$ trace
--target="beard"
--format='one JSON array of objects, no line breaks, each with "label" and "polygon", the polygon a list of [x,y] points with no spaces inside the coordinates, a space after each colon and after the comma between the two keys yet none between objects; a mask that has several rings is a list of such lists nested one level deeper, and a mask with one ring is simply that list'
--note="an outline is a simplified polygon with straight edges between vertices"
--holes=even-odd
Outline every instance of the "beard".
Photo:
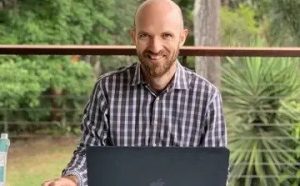
[{"label": "beard", "polygon": [[[145,51],[141,53],[142,52],[139,52],[137,53],[143,72],[148,76],[153,78],[157,78],[162,76],[168,72],[174,64],[176,62],[179,51],[179,46],[174,52],[168,55],[168,52],[164,50],[163,50],[156,54],[148,50]],[[159,58],[160,59],[154,62],[153,62],[151,58],[153,55]]]}]

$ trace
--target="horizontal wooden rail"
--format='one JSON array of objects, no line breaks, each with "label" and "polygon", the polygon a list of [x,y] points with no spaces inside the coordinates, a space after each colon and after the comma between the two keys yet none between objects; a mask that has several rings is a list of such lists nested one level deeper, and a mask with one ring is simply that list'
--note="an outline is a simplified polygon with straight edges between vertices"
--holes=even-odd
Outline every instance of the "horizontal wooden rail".
[{"label": "horizontal wooden rail", "polygon": [[[115,45],[0,45],[0,55],[136,55],[135,46]],[[300,57],[300,47],[280,48],[261,48],[239,47],[209,47],[189,46],[185,46],[180,49],[180,54],[178,55],[185,56],[241,56],[274,57]]]}]

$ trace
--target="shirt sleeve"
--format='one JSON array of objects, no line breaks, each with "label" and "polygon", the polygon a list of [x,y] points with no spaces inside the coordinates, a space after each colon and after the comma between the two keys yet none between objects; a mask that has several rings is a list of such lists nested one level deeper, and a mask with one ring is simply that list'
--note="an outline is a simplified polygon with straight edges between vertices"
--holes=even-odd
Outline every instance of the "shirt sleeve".
[{"label": "shirt sleeve", "polygon": [[82,136],[76,150],[74,151],[73,156],[67,166],[62,172],[62,176],[73,175],[77,177],[79,182],[79,186],[83,186],[87,185],[87,177],[86,154],[86,146],[105,146],[107,137],[108,129],[108,111],[107,100],[105,97],[101,87],[100,81],[98,81],[95,86],[91,96],[84,110],[84,114],[81,125],[82,132]]},{"label": "shirt sleeve", "polygon": [[205,121],[205,126],[206,132],[205,130],[204,146],[207,147],[226,147],[227,145],[227,136],[226,123],[224,117],[222,100],[221,95],[219,91],[215,91],[208,103],[208,104]]}]

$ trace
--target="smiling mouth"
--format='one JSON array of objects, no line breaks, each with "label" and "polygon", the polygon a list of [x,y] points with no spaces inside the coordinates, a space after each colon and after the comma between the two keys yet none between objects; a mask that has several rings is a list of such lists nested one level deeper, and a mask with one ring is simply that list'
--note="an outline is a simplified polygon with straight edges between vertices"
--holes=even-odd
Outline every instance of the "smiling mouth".
[{"label": "smiling mouth", "polygon": [[163,55],[147,55],[148,56],[146,57],[152,61],[157,61],[163,58],[165,56]]}]

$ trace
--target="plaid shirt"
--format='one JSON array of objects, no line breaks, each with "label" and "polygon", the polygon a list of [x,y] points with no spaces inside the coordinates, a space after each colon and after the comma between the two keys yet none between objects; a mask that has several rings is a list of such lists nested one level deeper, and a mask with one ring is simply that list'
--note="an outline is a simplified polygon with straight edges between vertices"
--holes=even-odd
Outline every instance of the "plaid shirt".
[{"label": "plaid shirt", "polygon": [[74,153],[73,157],[67,168],[63,171],[63,175],[74,175],[78,177],[81,185],[87,185],[87,178],[85,146],[105,146],[109,145],[120,146],[168,146],[191,147],[213,147],[226,146],[227,142],[227,136],[225,123],[222,108],[222,102],[220,94],[216,87],[195,73],[185,68],[178,61],[175,75],[171,83],[163,92],[156,94],[143,79],[140,69],[140,63],[136,64],[121,70],[103,75],[97,82],[89,101],[85,109],[82,124],[83,135],[79,145]]}]

